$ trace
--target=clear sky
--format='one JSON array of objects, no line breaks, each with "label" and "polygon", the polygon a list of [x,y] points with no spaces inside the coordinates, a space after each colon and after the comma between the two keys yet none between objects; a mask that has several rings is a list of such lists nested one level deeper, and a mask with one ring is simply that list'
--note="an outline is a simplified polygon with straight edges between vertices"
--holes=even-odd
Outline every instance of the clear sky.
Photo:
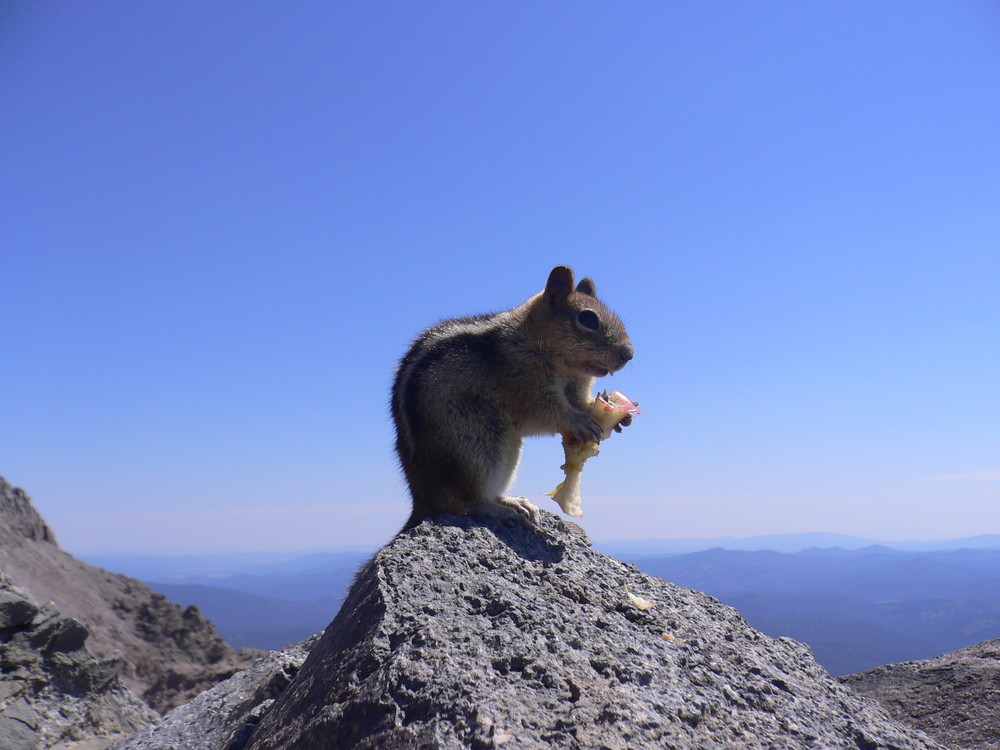
[{"label": "clear sky", "polygon": [[[439,318],[509,308],[541,289],[551,266],[562,262],[595,279],[599,294],[626,321],[637,350],[634,362],[607,382],[640,401],[644,415],[589,463],[584,475],[584,525],[596,540],[832,531],[889,539],[954,537],[1000,531],[1000,12],[991,1],[853,2],[242,3],[5,2],[0,11],[0,475],[29,492],[66,547],[75,552],[306,549],[385,542],[405,520],[408,501],[394,459],[387,401],[393,367],[414,335]],[[543,496],[561,478],[559,440],[530,439],[514,490],[556,510]]]}]

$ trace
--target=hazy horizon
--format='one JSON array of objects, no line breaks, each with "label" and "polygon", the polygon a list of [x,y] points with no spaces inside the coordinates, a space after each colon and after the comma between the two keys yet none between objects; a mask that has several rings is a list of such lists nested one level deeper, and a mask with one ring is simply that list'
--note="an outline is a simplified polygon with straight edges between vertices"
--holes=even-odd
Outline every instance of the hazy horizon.
[{"label": "hazy horizon", "polygon": [[[749,536],[817,529],[879,539],[946,539],[1000,532],[995,510],[1000,494],[1000,294],[1000,9],[982,1],[638,4],[303,3],[248,6],[207,2],[7,4],[0,13],[0,214],[4,251],[0,256],[0,475],[26,491],[69,551],[249,549],[385,543],[408,517],[407,494],[396,465],[387,401],[393,368],[414,335],[438,319],[513,307],[541,289],[553,264],[570,264],[624,320],[636,347],[634,362],[598,387],[617,387],[642,404],[642,417],[608,441],[583,473],[583,525],[594,539]],[[559,439],[529,439],[513,492],[555,509],[543,494],[561,480]]]},{"label": "hazy horizon", "polygon": [[[691,537],[665,538],[658,537],[622,539],[604,538],[591,539],[593,546],[611,555],[656,547],[678,554],[711,549],[717,546],[732,550],[749,551],[798,551],[817,546],[821,548],[859,549],[868,545],[882,545],[898,549],[915,549],[938,550],[962,548],[977,549],[1000,549],[1000,535],[988,534],[955,538],[920,538],[879,539],[834,533],[813,531],[745,536]],[[152,553],[144,549],[108,551],[95,549],[91,550],[70,551],[85,559],[143,558],[230,558],[234,560],[257,558],[268,560],[281,559],[290,560],[334,554],[370,553],[380,548],[382,544],[342,544],[311,548],[226,549],[217,547],[160,553]],[[974,542],[966,547],[955,546],[962,542]]]}]

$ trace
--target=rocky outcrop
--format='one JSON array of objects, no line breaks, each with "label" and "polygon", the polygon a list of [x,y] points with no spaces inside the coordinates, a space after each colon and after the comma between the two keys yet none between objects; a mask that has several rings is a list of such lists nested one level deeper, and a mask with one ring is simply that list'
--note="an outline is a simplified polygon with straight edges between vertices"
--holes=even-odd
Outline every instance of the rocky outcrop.
[{"label": "rocky outcrop", "polygon": [[125,663],[119,654],[99,660],[86,649],[88,629],[77,620],[63,616],[52,604],[41,606],[26,592],[15,586],[8,577],[0,573],[0,738],[2,750],[29,750],[52,747],[63,749],[100,750],[154,722],[158,716],[124,686],[119,678]]},{"label": "rocky outcrop", "polygon": [[0,478],[0,568],[19,586],[30,592],[39,601],[54,601],[64,616],[75,618],[89,629],[88,648],[101,659],[120,651],[124,664],[120,679],[158,711],[165,712],[249,665],[260,653],[237,654],[220,637],[211,623],[194,607],[183,609],[137,580],[109,572],[80,561],[57,546],[54,534],[32,505],[27,495]]},{"label": "rocky outcrop", "polygon": [[1000,639],[994,639],[929,659],[888,665],[841,678],[842,682],[858,692],[876,700],[895,717],[923,730],[940,741],[963,748],[1000,748],[1000,716],[997,712],[997,701],[1000,696]]},{"label": "rocky outcrop", "polygon": [[[816,664],[806,647],[787,639],[772,639],[753,630],[734,610],[705,595],[644,575],[636,568],[595,552],[579,529],[545,512],[540,531],[489,520],[443,517],[406,532],[382,549],[360,574],[339,614],[317,643],[294,679],[266,712],[244,747],[254,750],[350,748],[641,748],[932,748],[940,746],[920,732],[893,721],[883,709],[841,685]],[[186,715],[190,726],[207,724],[207,711]],[[628,593],[656,601],[646,610]]]}]

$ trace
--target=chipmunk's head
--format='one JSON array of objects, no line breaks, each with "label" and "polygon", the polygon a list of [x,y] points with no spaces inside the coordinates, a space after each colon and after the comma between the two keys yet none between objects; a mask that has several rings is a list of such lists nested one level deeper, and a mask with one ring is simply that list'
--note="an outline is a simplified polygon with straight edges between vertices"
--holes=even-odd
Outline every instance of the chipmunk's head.
[{"label": "chipmunk's head", "polygon": [[539,301],[539,314],[546,317],[548,324],[547,343],[564,358],[569,367],[595,377],[600,377],[621,370],[634,356],[634,349],[621,320],[597,299],[595,283],[589,277],[582,279],[574,288],[574,277],[572,269],[566,266],[557,266],[551,271]]}]

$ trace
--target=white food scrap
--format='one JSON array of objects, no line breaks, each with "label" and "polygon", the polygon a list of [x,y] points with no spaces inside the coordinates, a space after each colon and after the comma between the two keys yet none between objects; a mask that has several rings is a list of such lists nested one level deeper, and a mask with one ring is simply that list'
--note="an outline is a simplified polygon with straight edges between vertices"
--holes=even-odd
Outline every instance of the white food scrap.
[{"label": "white food scrap", "polygon": [[630,592],[626,583],[624,586],[625,592],[632,603],[640,610],[647,610],[653,608],[656,603],[652,600],[646,599],[635,595]]},{"label": "white food scrap", "polygon": [[[587,459],[598,454],[598,442],[581,442],[569,434],[563,434],[565,462],[561,468],[565,473],[565,479],[549,494],[567,515],[578,518],[582,516],[580,489],[583,465]],[[607,439],[613,432],[615,427],[629,416],[640,413],[638,406],[620,391],[613,391],[600,393],[592,403],[590,411],[605,429],[599,440]]]}]

